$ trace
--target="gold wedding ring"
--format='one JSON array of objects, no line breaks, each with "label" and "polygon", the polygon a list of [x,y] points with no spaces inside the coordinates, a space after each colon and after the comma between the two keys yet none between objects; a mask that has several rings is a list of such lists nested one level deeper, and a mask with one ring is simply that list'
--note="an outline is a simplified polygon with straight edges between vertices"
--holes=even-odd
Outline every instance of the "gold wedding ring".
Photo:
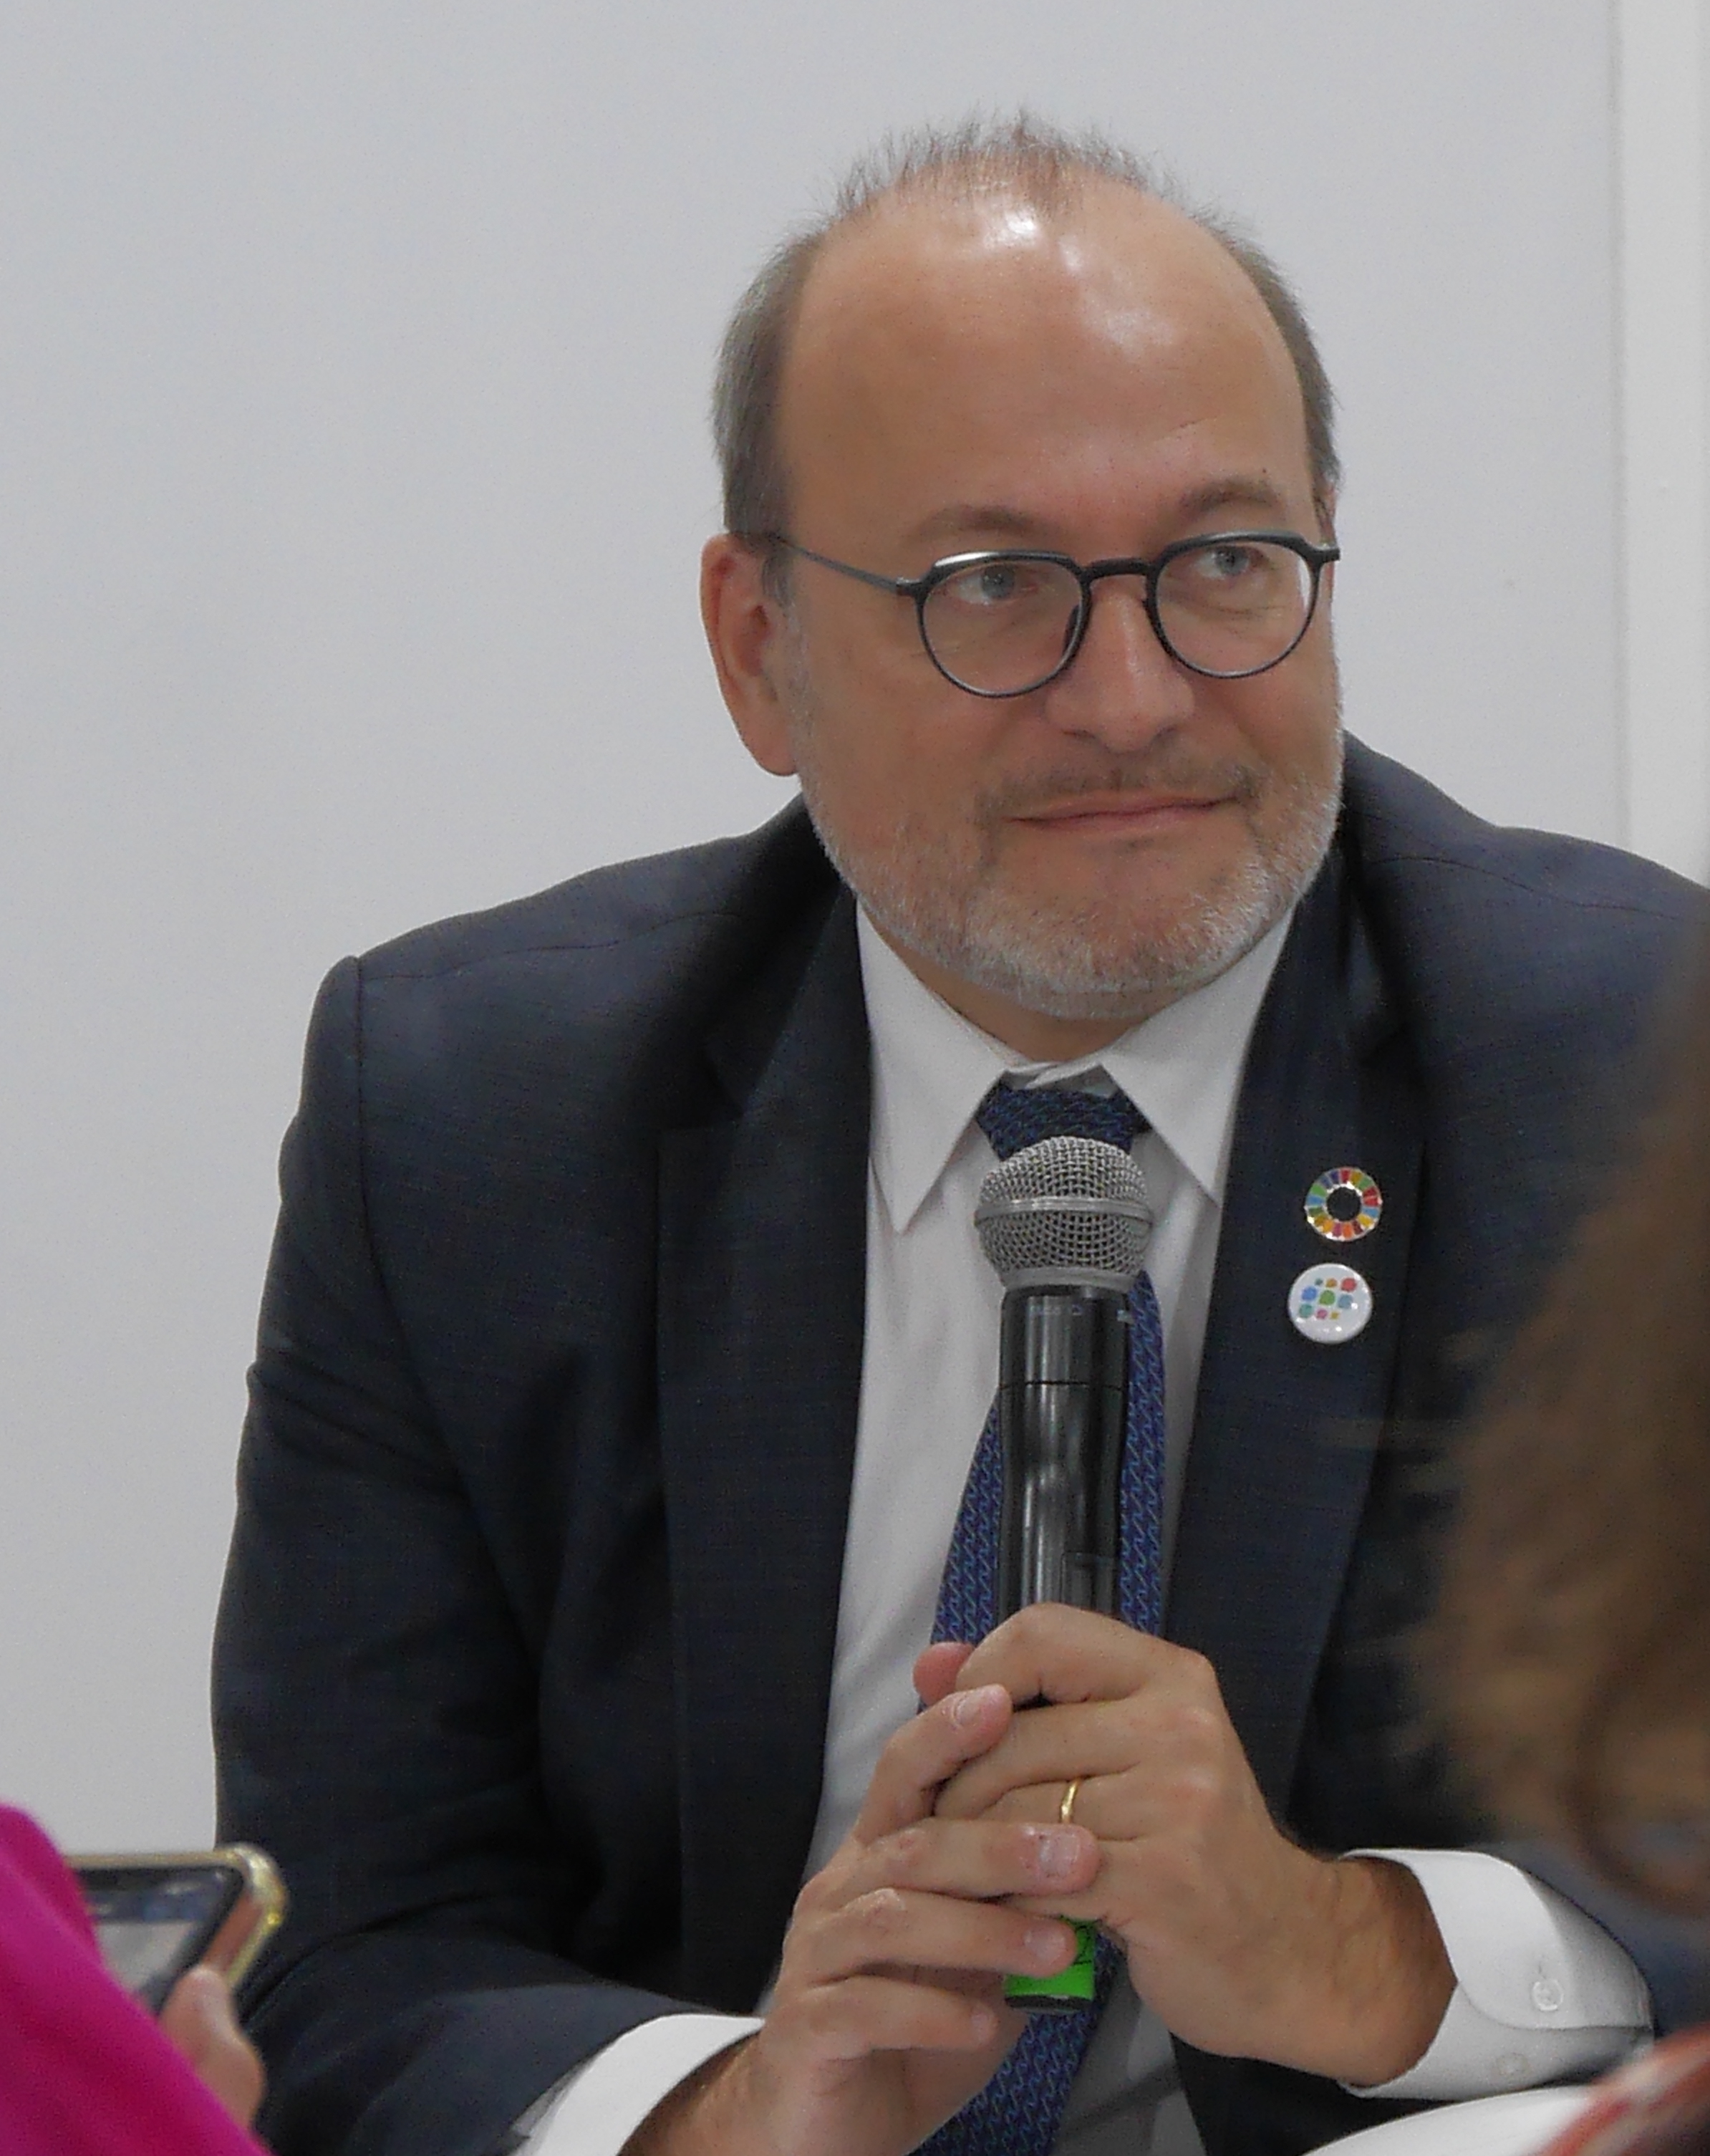
[{"label": "gold wedding ring", "polygon": [[1059,1809],[1059,1821],[1066,1825],[1073,1823],[1073,1810],[1081,1785],[1081,1777],[1075,1777],[1067,1783]]}]

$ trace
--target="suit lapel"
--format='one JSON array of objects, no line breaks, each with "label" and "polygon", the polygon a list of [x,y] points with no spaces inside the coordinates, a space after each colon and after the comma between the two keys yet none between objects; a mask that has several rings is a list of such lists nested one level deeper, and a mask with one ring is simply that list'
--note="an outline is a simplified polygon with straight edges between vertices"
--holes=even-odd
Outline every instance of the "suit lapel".
[{"label": "suit lapel", "polygon": [[[731,1116],[664,1135],[660,1157],[659,1424],[672,1573],[682,1821],[684,1990],[734,2010],[749,2007],[768,1977],[801,1878],[817,1810],[859,1393],[863,1337],[869,1055],[851,903],[841,895],[806,953],[755,989],[710,1049],[737,1106]],[[1237,1117],[1172,1578],[1168,1635],[1209,1656],[1267,1799],[1282,1810],[1325,1637],[1338,1603],[1392,1387],[1420,1169],[1419,1113],[1410,1073],[1358,913],[1334,857],[1301,907],[1255,1029]],[[1372,1285],[1375,1315],[1359,1338],[1339,1347],[1303,1341],[1287,1318],[1287,1289],[1301,1270],[1347,1257]],[[1352,1245],[1323,1242],[1306,1224],[1303,1199],[1317,1174],[1344,1163],[1366,1168],[1385,1193],[1380,1225]]]},{"label": "suit lapel", "polygon": [[[1168,1635],[1207,1655],[1216,1668],[1230,1713],[1268,1801],[1285,1809],[1305,1715],[1361,1513],[1392,1386],[1420,1172],[1420,1116],[1404,1046],[1385,1007],[1381,980],[1336,854],[1301,906],[1255,1029],[1240,1100],[1171,1583]],[[1346,1260],[1371,1285],[1374,1315],[1357,1338],[1334,1346],[1303,1340],[1287,1315],[1289,1285],[1305,1267]],[[1380,1224],[1358,1242],[1327,1242],[1308,1226],[1303,1201],[1316,1176],[1339,1165],[1359,1166],[1377,1178],[1385,1200]]]},{"label": "suit lapel", "polygon": [[738,1104],[733,1117],[666,1134],[661,1147],[658,1347],[659,1420],[673,1592],[683,1851],[683,1985],[690,1995],[745,2011],[766,1981],[799,1885],[817,1810],[858,1409],[863,1340],[869,1059],[852,903],[841,893],[807,952],[760,986],[711,1045],[712,1060]]}]

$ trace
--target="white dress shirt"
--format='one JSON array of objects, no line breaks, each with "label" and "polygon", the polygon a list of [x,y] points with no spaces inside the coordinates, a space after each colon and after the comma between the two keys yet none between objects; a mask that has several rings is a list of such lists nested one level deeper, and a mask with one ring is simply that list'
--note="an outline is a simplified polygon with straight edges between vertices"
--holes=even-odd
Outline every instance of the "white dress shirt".
[{"label": "white dress shirt", "polygon": [[[1252,1030],[1289,924],[1281,921],[1236,965],[1092,1056],[1052,1067],[1029,1063],[975,1028],[924,986],[862,916],[859,948],[872,1041],[865,1337],[854,1466],[819,1813],[806,1874],[822,1869],[853,1823],[882,1747],[917,1709],[911,1664],[929,1638],[940,1575],[966,1475],[992,1397],[1002,1287],[980,1253],[971,1222],[979,1186],[995,1158],[971,1118],[993,1082],[1116,1084],[1149,1122],[1134,1149],[1156,1219],[1147,1260],[1163,1320],[1167,1399],[1166,1570],[1180,1502],[1242,1071]],[[1468,1852],[1383,1851],[1419,1876],[1443,1936],[1458,1984],[1432,2046],[1409,2073],[1374,2093],[1465,2098],[1595,2071],[1624,2056],[1651,2026],[1646,1989],[1626,1955],[1607,1934],[1551,1890],[1498,1860]],[[668,2090],[759,2020],[700,2013],[653,2020],[617,2039],[543,2098],[523,2120],[530,2156],[613,2156]],[[1123,1979],[1102,2020],[1057,2136],[1058,2156],[1098,2156],[1117,2142],[1136,2156],[1191,2156],[1199,2143],[1176,2084],[1167,2034]]]}]

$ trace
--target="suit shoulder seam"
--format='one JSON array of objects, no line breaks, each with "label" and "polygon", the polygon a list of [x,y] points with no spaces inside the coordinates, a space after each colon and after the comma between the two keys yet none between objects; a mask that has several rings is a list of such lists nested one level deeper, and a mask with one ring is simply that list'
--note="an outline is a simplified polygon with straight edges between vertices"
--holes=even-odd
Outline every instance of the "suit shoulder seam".
[{"label": "suit shoulder seam", "polygon": [[1677,921],[1685,916],[1664,907],[1640,901],[1583,896],[1543,887],[1537,881],[1485,865],[1433,851],[1421,850],[1388,853],[1376,867],[1398,863],[1438,866],[1481,877],[1545,900],[1585,911],[1636,915],[1664,921]]},{"label": "suit shoulder seam", "polygon": [[579,938],[573,936],[520,942],[475,956],[429,965],[395,967],[363,961],[364,982],[377,985],[384,983],[448,978],[504,960],[550,952],[586,952],[618,948],[681,926],[699,921],[740,921],[742,916],[726,908],[708,908],[682,912],[623,933]]}]

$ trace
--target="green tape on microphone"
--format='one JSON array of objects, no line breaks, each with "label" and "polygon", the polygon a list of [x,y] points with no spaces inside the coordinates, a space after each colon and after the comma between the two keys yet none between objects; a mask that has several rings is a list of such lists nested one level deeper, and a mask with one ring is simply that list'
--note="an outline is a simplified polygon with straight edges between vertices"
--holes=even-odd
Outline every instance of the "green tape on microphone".
[{"label": "green tape on microphone", "polygon": [[1043,1976],[1008,1975],[1004,1980],[1004,1994],[1006,2003],[1028,2012],[1064,2013],[1084,2010],[1096,2004],[1096,1954],[1097,1928],[1091,1923],[1075,1923],[1077,1949],[1073,1960],[1059,1974]]}]

